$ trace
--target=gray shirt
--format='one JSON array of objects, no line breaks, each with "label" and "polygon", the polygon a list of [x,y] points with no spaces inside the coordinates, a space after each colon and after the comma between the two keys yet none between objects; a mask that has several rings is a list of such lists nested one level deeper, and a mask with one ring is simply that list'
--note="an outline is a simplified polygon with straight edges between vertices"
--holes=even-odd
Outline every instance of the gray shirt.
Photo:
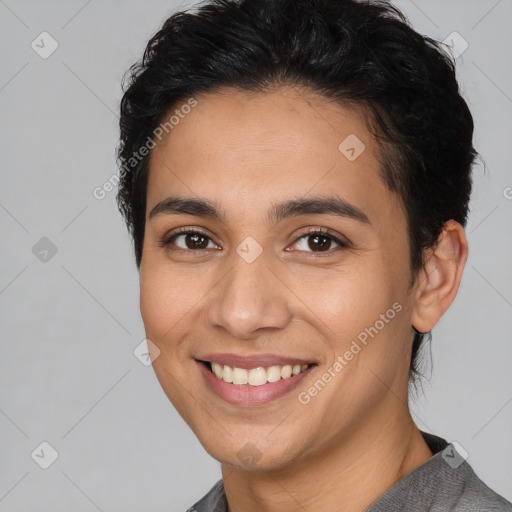
[{"label": "gray shirt", "polygon": [[[403,477],[371,505],[365,512],[467,512],[512,512],[512,504],[492,490],[481,480],[476,475],[462,455],[457,452],[454,445],[435,435],[420,432],[434,455],[428,460]],[[222,479],[220,479],[205,496],[186,512],[228,512],[227,502]]]}]

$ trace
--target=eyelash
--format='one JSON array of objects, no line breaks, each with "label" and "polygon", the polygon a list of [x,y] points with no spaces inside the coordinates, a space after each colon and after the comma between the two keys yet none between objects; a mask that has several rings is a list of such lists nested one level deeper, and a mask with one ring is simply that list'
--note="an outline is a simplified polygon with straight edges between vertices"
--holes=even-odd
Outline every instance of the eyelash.
[{"label": "eyelash", "polygon": [[[325,251],[298,251],[301,252],[306,252],[315,255],[315,257],[323,257],[328,256],[337,250],[349,248],[350,244],[347,240],[344,240],[335,235],[325,228],[311,228],[311,229],[299,235],[293,243],[294,244],[298,242],[299,240],[313,236],[326,236],[336,243],[339,247]],[[185,227],[178,230],[165,237],[161,242],[161,246],[168,248],[172,245],[172,240],[182,235],[192,234],[196,234],[215,242],[210,237],[200,230],[193,228],[187,228]],[[189,253],[196,252],[200,253],[209,249],[185,249],[178,247],[174,247],[170,250]]]}]

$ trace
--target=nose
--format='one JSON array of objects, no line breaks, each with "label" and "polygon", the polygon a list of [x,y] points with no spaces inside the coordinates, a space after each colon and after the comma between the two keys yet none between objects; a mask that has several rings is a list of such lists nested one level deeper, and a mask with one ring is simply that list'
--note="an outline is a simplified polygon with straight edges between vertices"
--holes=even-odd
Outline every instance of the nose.
[{"label": "nose", "polygon": [[234,262],[230,270],[214,289],[215,294],[207,306],[207,320],[210,327],[224,329],[234,338],[247,340],[256,338],[266,331],[286,328],[292,317],[290,290],[279,277],[279,270],[270,268],[263,252],[255,261],[249,263],[237,255],[233,257]]}]

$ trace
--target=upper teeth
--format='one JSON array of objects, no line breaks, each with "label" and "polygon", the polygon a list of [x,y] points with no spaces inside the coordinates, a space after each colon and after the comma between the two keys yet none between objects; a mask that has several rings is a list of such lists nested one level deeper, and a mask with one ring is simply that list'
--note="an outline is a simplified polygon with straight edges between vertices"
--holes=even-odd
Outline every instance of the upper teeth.
[{"label": "upper teeth", "polygon": [[250,370],[222,365],[218,363],[211,362],[212,371],[218,378],[222,379],[226,382],[236,384],[248,384],[254,386],[264,385],[268,382],[275,382],[281,379],[286,379],[298,374],[305,370],[308,366],[307,364],[299,365],[271,366],[266,368],[262,367],[258,367]]}]

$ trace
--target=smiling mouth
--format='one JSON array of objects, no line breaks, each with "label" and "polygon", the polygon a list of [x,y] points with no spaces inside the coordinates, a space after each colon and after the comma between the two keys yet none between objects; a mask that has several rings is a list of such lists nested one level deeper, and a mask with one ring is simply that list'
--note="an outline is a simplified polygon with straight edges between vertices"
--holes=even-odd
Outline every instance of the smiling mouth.
[{"label": "smiling mouth", "polygon": [[265,367],[257,367],[250,369],[239,368],[208,361],[198,361],[203,365],[220,380],[229,383],[237,385],[260,386],[266,384],[289,379],[302,373],[316,364],[288,365],[280,366],[276,365]]}]

